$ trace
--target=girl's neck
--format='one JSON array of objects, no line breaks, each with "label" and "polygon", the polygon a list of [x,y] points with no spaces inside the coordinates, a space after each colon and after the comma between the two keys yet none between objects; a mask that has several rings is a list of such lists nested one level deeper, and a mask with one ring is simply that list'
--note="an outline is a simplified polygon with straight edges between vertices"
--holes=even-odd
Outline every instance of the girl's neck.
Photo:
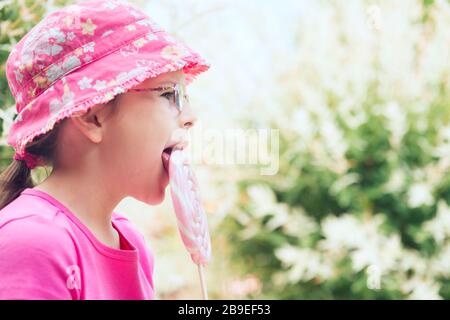
[{"label": "girl's neck", "polygon": [[64,205],[96,236],[98,240],[111,247],[116,248],[120,248],[120,238],[118,232],[112,225],[112,212],[121,200],[113,197],[104,186],[92,184],[92,178],[86,185],[80,177],[76,180],[68,176],[53,173],[45,180],[34,188],[47,193],[59,201]]}]

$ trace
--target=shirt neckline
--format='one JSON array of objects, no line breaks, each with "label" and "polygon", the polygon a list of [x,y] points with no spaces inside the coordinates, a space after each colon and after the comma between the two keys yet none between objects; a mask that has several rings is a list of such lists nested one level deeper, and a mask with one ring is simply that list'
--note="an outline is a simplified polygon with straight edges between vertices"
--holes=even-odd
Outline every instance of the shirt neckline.
[{"label": "shirt neckline", "polygon": [[137,260],[138,254],[136,247],[132,243],[122,232],[115,222],[114,219],[114,212],[111,220],[112,226],[116,229],[119,234],[119,237],[126,242],[129,249],[120,249],[114,248],[105,244],[99,240],[97,238],[87,226],[73,213],[61,202],[47,192],[33,188],[28,187],[21,192],[21,194],[30,195],[39,197],[47,201],[60,210],[64,214],[84,233],[99,252],[109,257],[121,260]]}]

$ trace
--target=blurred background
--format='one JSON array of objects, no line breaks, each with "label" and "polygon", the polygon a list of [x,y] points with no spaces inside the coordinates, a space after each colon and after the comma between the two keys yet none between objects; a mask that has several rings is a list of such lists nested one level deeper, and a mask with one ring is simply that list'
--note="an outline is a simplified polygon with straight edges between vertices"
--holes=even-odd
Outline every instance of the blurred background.
[{"label": "blurred background", "polygon": [[[218,0],[137,0],[133,2],[171,34],[202,54],[211,64],[211,69],[200,76],[188,89],[192,106],[201,120],[191,133],[201,138],[192,140],[190,148],[196,149],[194,162],[210,227],[213,258],[206,270],[209,297],[215,299],[450,299],[450,291],[450,73],[450,0],[279,0],[222,1]],[[160,206],[151,207],[131,198],[124,199],[116,210],[128,216],[144,234],[155,256],[154,277],[158,299],[201,299],[197,271],[180,240],[168,191],[166,199]],[[5,76],[5,62],[13,45],[48,12],[73,1],[0,0],[0,87],[1,171],[11,162],[13,151],[6,143],[6,135],[15,111]],[[264,140],[264,134],[246,145],[270,143],[270,162],[277,164],[270,174],[262,174],[260,161],[222,161],[217,140],[241,129],[253,132],[276,132],[274,140]],[[32,172],[36,182],[49,174],[48,168],[38,168]]]}]

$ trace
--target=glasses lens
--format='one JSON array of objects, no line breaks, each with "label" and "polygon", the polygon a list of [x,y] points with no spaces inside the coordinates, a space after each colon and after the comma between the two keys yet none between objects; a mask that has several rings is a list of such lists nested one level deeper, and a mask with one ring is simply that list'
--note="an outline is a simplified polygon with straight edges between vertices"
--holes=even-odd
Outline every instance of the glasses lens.
[{"label": "glasses lens", "polygon": [[176,84],[175,87],[175,96],[176,104],[180,112],[183,110],[184,104],[184,99],[186,99],[187,98],[185,94],[185,87],[182,85]]}]

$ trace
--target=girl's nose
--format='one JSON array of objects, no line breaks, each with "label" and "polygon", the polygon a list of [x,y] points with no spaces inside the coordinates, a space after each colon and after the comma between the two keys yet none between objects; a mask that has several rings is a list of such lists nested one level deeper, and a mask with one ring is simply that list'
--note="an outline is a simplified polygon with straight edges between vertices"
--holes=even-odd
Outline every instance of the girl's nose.
[{"label": "girl's nose", "polygon": [[188,129],[192,127],[197,121],[197,117],[195,113],[191,107],[189,103],[186,103],[180,115],[180,126],[183,128]]}]

